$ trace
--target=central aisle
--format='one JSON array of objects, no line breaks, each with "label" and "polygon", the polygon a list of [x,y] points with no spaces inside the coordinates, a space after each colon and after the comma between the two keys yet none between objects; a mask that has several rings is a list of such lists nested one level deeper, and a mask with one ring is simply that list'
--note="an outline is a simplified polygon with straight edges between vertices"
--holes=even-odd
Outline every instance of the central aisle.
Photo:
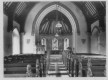
[{"label": "central aisle", "polygon": [[60,55],[54,54],[56,55],[50,55],[50,61],[48,73],[47,77],[69,77],[68,74],[67,69],[66,71],[66,66],[63,64],[62,55],[58,54]]}]

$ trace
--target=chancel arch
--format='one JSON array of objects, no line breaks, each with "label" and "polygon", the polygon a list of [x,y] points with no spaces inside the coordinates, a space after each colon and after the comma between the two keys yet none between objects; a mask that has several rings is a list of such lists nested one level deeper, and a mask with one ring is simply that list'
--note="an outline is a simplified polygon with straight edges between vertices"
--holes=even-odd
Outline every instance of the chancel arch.
[{"label": "chancel arch", "polygon": [[12,45],[13,49],[12,47],[13,52],[12,50],[13,54],[13,55],[20,54],[20,36],[17,28],[14,28],[12,36],[12,41],[13,47]]},{"label": "chancel arch", "polygon": [[[73,44],[72,47],[76,49],[76,45],[77,39],[76,40],[77,36],[76,38],[77,34],[77,28],[75,19],[69,11],[62,6],[61,5],[57,5],[60,7],[58,7],[58,11],[59,11],[65,15],[69,20],[71,24],[73,36],[72,37],[73,41],[72,39],[73,43],[72,41]],[[51,5],[42,11],[35,21],[35,24],[34,22],[33,27],[35,27],[35,32],[33,32],[37,35],[39,35],[39,29],[41,22],[46,15],[50,12],[54,10],[56,10],[56,8],[57,4],[52,4],[54,5]],[[33,29],[34,31],[34,28]]]}]

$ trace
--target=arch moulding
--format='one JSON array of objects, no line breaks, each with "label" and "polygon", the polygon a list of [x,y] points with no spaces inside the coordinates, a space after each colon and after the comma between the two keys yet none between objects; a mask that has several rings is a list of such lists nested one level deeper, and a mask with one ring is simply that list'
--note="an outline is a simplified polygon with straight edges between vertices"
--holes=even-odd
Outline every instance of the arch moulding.
[{"label": "arch moulding", "polygon": [[[35,35],[35,40],[38,35],[39,37],[39,27],[41,23],[41,22],[46,15],[52,11],[57,9],[57,5],[60,6],[58,7],[58,11],[59,11],[65,15],[69,20],[72,27],[72,31],[73,35],[72,37],[73,41],[72,39],[73,43],[73,45],[72,45],[74,49],[76,49],[76,45],[77,39],[76,40],[77,36],[76,38],[78,32],[79,33],[80,33],[79,30],[78,26],[79,28],[78,23],[76,20],[75,16],[72,14],[71,15],[72,11],[71,12],[69,11],[65,8],[64,8],[63,4],[60,4],[58,5],[59,4],[53,3],[51,4],[46,5],[46,9],[45,6],[43,10],[42,8],[40,12],[38,12],[38,13],[34,20],[32,28],[32,32],[34,33],[31,33]],[[48,5],[49,5],[49,6],[48,7]]]}]

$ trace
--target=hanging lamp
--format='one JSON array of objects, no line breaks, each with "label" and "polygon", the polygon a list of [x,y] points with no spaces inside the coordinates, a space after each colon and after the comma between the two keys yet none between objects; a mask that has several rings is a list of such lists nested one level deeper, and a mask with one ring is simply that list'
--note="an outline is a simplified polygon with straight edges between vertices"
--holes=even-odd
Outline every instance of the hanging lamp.
[{"label": "hanging lamp", "polygon": [[55,36],[58,37],[59,36],[58,32],[59,30],[62,26],[63,25],[59,22],[61,21],[58,21],[58,13],[57,15],[58,7],[60,5],[56,5],[56,26],[55,26],[57,30],[56,29],[56,33]]}]

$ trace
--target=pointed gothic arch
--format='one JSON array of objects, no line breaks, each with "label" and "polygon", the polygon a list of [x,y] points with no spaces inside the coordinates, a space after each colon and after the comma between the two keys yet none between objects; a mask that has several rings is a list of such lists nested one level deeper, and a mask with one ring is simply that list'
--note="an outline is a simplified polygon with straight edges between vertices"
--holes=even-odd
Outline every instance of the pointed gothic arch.
[{"label": "pointed gothic arch", "polygon": [[19,32],[17,28],[14,28],[12,36],[12,38],[13,42],[12,40],[13,47],[12,45],[13,48],[12,49],[13,55],[20,54],[20,37]]},{"label": "pointed gothic arch", "polygon": [[92,45],[93,43],[92,48],[92,53],[99,54],[100,54],[100,45],[99,47],[100,43],[100,38],[99,40],[100,36],[99,38],[100,32],[99,28],[95,26],[92,30]]},{"label": "pointed gothic arch", "polygon": [[75,16],[71,10],[68,8],[63,6],[65,6],[65,5],[61,3],[60,4],[52,3],[54,4],[47,5],[47,7],[43,9],[40,9],[42,10],[38,13],[40,14],[37,14],[34,20],[32,28],[33,32],[32,30],[33,34],[36,34],[36,38],[39,34],[39,27],[41,23],[41,22],[46,15],[50,12],[54,10],[56,10],[56,5],[59,5],[58,11],[60,11],[62,13],[69,19],[70,23],[71,23],[73,36],[72,37],[73,41],[72,39],[73,43],[72,41],[73,44],[72,45],[73,49],[74,47],[76,51],[77,47],[77,42],[76,44],[77,40],[77,34],[81,33],[80,32],[77,20]]}]

